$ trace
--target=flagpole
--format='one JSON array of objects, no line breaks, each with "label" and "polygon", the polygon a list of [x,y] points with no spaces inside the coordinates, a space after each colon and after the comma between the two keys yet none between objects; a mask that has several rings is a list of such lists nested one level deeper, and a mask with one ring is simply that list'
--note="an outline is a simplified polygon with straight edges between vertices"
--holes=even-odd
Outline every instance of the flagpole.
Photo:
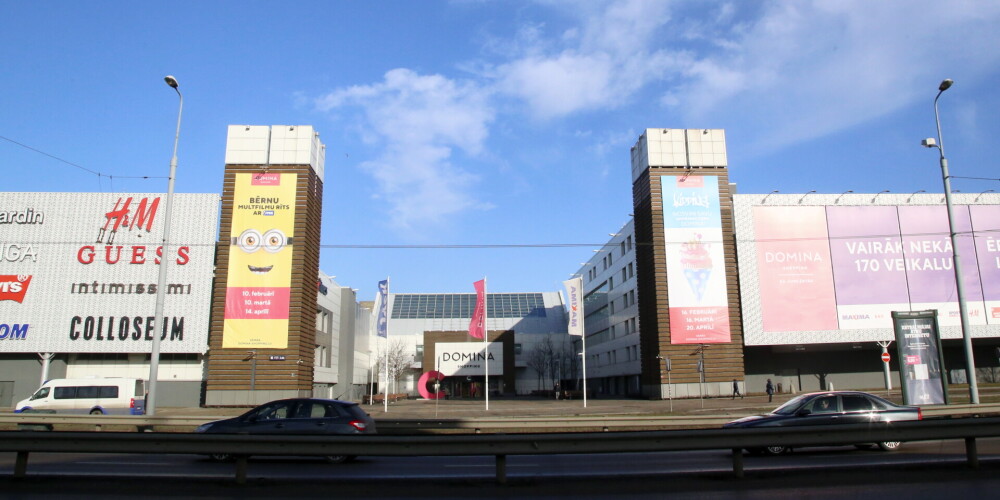
[{"label": "flagpole", "polygon": [[369,331],[369,371],[368,375],[369,389],[369,404],[374,406],[374,384],[376,381],[374,375],[374,371],[377,360],[372,355],[373,348],[377,346],[376,341],[373,337],[373,333],[377,328],[380,294],[377,293],[376,300],[372,312]]},{"label": "flagpole", "polygon": [[584,319],[581,313],[581,329],[584,333],[581,335],[582,347],[582,353],[581,357],[583,362],[582,366],[583,372],[583,407],[587,408],[587,375],[586,368],[587,364],[586,359],[586,332],[584,326]]},{"label": "flagpole", "polygon": [[[384,390],[385,394],[384,399],[384,413],[388,413],[388,401],[389,397],[388,388],[389,379],[388,366],[388,361],[389,347],[387,331],[388,313],[386,311],[386,331],[384,355],[385,359],[384,365],[385,377],[385,383]],[[390,277],[387,277],[386,282],[386,291],[384,300],[386,301],[385,307],[387,311],[387,304],[390,287]]]},{"label": "flagpole", "polygon": [[582,351],[580,354],[582,362],[583,406],[587,408],[587,386],[586,363],[586,343],[585,339],[586,335],[584,320],[585,314],[583,302],[583,286],[582,277],[578,276],[562,283],[566,289],[569,309],[569,321],[567,327],[567,333],[571,336],[579,335],[581,339]]},{"label": "flagpole", "polygon": [[486,411],[489,411],[489,385],[488,381],[489,373],[489,353],[488,330],[488,306],[487,279],[484,275],[483,284],[483,336],[486,353],[485,360],[485,388],[485,407]]}]

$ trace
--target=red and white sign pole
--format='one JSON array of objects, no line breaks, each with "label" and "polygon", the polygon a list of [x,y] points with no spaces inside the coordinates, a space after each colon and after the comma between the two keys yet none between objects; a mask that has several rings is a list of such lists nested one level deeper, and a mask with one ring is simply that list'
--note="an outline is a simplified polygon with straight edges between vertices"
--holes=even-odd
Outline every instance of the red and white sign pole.
[{"label": "red and white sign pole", "polygon": [[881,359],[883,362],[884,376],[887,395],[892,389],[892,385],[890,375],[890,368],[889,364],[891,357],[887,347],[891,344],[891,341],[881,341],[877,344],[882,347]]}]

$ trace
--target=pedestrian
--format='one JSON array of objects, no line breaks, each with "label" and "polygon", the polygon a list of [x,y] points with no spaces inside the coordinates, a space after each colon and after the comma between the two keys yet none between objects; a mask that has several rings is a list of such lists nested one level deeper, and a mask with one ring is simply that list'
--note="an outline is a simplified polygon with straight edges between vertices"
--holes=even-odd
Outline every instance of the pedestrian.
[{"label": "pedestrian", "polygon": [[773,401],[774,387],[774,386],[770,378],[768,378],[766,382],[766,392],[768,395],[768,401],[771,402]]},{"label": "pedestrian", "polygon": [[732,400],[733,398],[734,400],[736,396],[742,397],[740,398],[743,399],[743,395],[740,391],[739,386],[737,379],[733,379],[733,395]]}]

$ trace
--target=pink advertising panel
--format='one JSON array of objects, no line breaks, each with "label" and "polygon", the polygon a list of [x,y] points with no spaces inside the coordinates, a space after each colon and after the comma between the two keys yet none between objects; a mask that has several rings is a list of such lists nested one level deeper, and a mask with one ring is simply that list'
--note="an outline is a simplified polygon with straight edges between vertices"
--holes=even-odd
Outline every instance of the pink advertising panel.
[{"label": "pink advertising panel", "polygon": [[989,206],[969,206],[974,232],[975,247],[981,279],[983,298],[985,302],[985,316],[987,324],[1000,324],[1000,206],[993,205]]},{"label": "pink advertising panel", "polygon": [[[944,206],[752,206],[763,332],[819,331],[892,327],[891,311],[937,309],[941,326],[960,325],[947,211]],[[1000,324],[1000,205],[956,206],[954,210],[970,324]]]},{"label": "pink advertising panel", "polygon": [[838,328],[837,313],[826,228],[826,216],[823,207],[758,207],[753,208],[754,229],[757,239],[757,258],[763,326],[766,331],[826,330]]}]

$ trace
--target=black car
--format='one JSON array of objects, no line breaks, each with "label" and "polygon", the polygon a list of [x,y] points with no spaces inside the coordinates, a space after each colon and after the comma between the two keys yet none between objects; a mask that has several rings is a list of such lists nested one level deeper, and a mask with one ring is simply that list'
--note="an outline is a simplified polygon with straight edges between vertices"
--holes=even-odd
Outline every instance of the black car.
[{"label": "black car", "polygon": [[[745,417],[725,424],[724,428],[777,427],[864,423],[887,423],[910,420],[922,420],[922,413],[920,407],[899,405],[874,395],[856,391],[834,391],[813,393],[800,395],[788,401],[767,415]],[[870,448],[876,444],[881,450],[888,451],[897,449],[901,443],[894,442],[866,443],[854,445],[860,448]],[[791,451],[791,447],[781,446],[772,446],[764,449],[747,449],[752,453],[782,454]]]},{"label": "black car", "polygon": [[[331,435],[374,434],[376,430],[374,420],[356,403],[330,399],[308,398],[298,398],[273,401],[257,407],[238,417],[206,423],[199,426],[194,432],[201,433],[254,434],[283,435]],[[324,457],[331,463],[337,463],[354,460],[356,456],[340,455]],[[210,456],[216,460],[228,460],[232,458],[229,454],[214,454]]]}]

